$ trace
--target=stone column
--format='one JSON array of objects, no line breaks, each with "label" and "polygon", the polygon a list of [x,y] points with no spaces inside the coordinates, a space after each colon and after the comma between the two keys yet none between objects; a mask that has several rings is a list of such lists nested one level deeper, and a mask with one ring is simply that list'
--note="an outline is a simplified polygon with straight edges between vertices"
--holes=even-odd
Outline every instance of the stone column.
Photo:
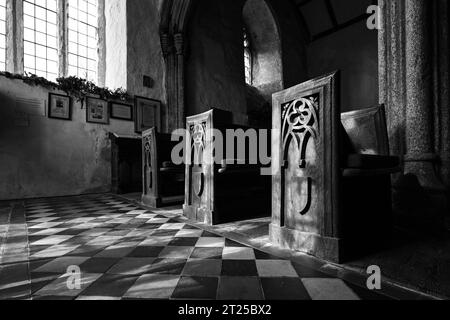
[{"label": "stone column", "polygon": [[174,35],[174,42],[176,53],[177,75],[177,109],[177,124],[178,128],[176,129],[181,129],[185,127],[185,111],[184,102],[185,98],[184,89],[184,37],[182,33],[178,33]]},{"label": "stone column", "polygon": [[58,48],[59,60],[59,70],[58,77],[65,77],[68,73],[68,62],[67,64],[68,57],[67,52],[68,36],[66,30],[68,20],[67,19],[67,14],[69,5],[67,1],[62,0],[58,0],[58,18],[57,22],[58,30],[58,36],[59,40],[58,42],[59,50]]},{"label": "stone column", "polygon": [[447,0],[439,0],[434,2],[435,6],[434,10],[436,18],[434,22],[435,46],[436,50],[434,62],[434,70],[436,79],[435,90],[436,94],[435,101],[435,118],[438,125],[435,126],[435,135],[437,142],[435,148],[440,157],[440,175],[444,184],[448,189],[450,186],[450,98],[450,63],[448,56],[450,49],[450,16],[450,5]]},{"label": "stone column", "polygon": [[379,31],[379,70],[380,104],[385,104],[387,113],[388,129],[391,151],[392,155],[399,156],[406,153],[405,138],[405,128],[406,96],[405,58],[404,27],[405,21],[404,4],[404,0],[379,0],[382,25]]},{"label": "stone column", "polygon": [[6,20],[6,25],[7,33],[6,46],[6,68],[8,72],[13,73],[18,73],[20,74],[24,72],[24,56],[23,33],[24,35],[23,26],[23,2],[14,0],[6,0],[6,15],[11,18]]},{"label": "stone column", "polygon": [[432,88],[433,84],[432,61],[432,38],[430,32],[432,26],[430,21],[431,7],[431,1],[421,0],[406,0],[405,5],[406,29],[405,27],[406,50],[406,143],[407,154],[405,156],[405,174],[411,174],[416,176],[421,186],[428,190],[444,190],[438,179],[434,168],[437,158],[434,152],[433,125],[433,93]]},{"label": "stone column", "polygon": [[98,34],[99,39],[98,40],[99,59],[98,68],[98,82],[100,87],[104,87],[106,80],[106,21],[106,14],[105,12],[106,8],[105,4],[105,0],[99,0],[98,3],[98,23],[99,27]]},{"label": "stone column", "polygon": [[167,132],[171,132],[177,127],[176,120],[177,88],[176,90],[175,78],[174,74],[176,70],[174,59],[174,53],[172,39],[168,32],[163,32],[160,36],[161,40],[161,44],[162,50],[166,65],[166,81],[167,99],[167,103],[166,124]]}]

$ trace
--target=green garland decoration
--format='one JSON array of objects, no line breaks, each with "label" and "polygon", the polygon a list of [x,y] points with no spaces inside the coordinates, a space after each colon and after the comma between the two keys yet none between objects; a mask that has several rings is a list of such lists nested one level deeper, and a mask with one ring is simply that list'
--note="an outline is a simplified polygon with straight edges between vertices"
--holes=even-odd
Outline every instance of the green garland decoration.
[{"label": "green garland decoration", "polygon": [[40,86],[50,90],[60,90],[73,97],[79,102],[80,102],[83,109],[84,102],[87,96],[94,95],[99,97],[104,100],[114,100],[127,101],[131,100],[131,97],[125,89],[120,88],[113,90],[96,86],[93,82],[80,78],[74,76],[57,78],[56,83],[48,80],[42,77],[37,76],[37,75],[25,72],[25,74],[14,74],[7,72],[0,72],[0,76],[3,76],[9,79],[14,79],[21,80],[25,83],[32,86]]}]

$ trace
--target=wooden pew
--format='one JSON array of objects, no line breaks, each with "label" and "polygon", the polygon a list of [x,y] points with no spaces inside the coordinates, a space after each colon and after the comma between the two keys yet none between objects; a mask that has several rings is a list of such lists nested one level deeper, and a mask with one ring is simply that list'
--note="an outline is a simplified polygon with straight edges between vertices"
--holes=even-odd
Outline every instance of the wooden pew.
[{"label": "wooden pew", "polygon": [[384,111],[384,106],[350,113],[341,114],[339,104],[339,73],[337,72],[307,82],[273,95],[273,123],[275,131],[272,138],[273,155],[272,160],[274,175],[272,179],[273,192],[272,199],[272,223],[270,227],[270,237],[272,242],[283,247],[300,251],[331,261],[339,262],[380,247],[388,238],[392,226],[391,207],[391,186],[390,175],[398,171],[399,158],[389,156],[389,149]]},{"label": "wooden pew", "polygon": [[184,165],[178,166],[174,165],[171,159],[172,148],[178,143],[171,141],[171,135],[158,133],[155,127],[144,132],[142,136],[143,162],[143,191],[142,202],[147,205],[156,208],[168,205],[181,204],[184,199]]},{"label": "wooden pew", "polygon": [[111,163],[112,193],[118,194],[137,193],[141,192],[142,184],[142,153],[141,146],[142,142],[140,137],[119,135],[115,133],[110,133],[109,136],[111,143],[112,156]]},{"label": "wooden pew", "polygon": [[[213,109],[205,113],[187,118],[187,128],[188,136],[186,140],[186,167],[184,215],[191,220],[211,225],[235,221],[241,221],[259,217],[270,216],[270,177],[261,176],[261,164],[251,164],[248,158],[221,160],[223,161],[214,161],[214,157],[218,154],[218,145],[214,143],[213,129],[222,134],[224,148],[226,144],[226,129],[250,129],[232,124],[232,114],[218,109]],[[246,155],[248,155],[250,145],[246,144]],[[226,150],[222,150],[222,155],[226,156]]]}]

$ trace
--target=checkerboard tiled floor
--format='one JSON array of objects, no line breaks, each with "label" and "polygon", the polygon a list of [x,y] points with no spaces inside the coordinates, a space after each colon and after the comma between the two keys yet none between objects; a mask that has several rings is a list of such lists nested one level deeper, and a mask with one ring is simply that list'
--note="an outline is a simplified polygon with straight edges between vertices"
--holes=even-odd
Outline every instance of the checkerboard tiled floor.
[{"label": "checkerboard tiled floor", "polygon": [[[144,209],[111,195],[38,200],[25,202],[29,250],[28,267],[30,299],[241,299],[245,300],[280,299],[304,300],[315,299],[382,299],[386,297],[355,286],[312,269],[273,256],[189,225],[185,220]],[[67,269],[74,266],[81,270],[81,289],[69,290],[70,276]],[[19,281],[15,284],[11,277],[11,284],[4,280],[0,284],[0,297],[9,298],[4,294],[13,287],[26,285],[26,281]],[[14,269],[16,265],[10,265],[6,268]]]}]

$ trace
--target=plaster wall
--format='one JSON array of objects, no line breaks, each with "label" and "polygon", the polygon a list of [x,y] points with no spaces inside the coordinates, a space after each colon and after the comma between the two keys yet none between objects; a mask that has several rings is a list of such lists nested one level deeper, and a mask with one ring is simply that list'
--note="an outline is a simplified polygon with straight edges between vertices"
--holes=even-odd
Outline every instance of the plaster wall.
[{"label": "plaster wall", "polygon": [[[10,80],[0,76],[0,200],[58,196],[76,195],[90,193],[109,192],[111,183],[111,148],[108,136],[110,132],[127,135],[133,134],[134,126],[132,122],[117,121],[112,119],[109,126],[86,123],[86,109],[81,107],[80,103],[73,102],[72,115],[72,121],[48,119],[47,112],[48,91],[43,88],[30,86],[19,80]],[[34,106],[22,103],[23,99],[34,102]]]},{"label": "plaster wall", "polygon": [[294,3],[294,1],[286,0],[265,0],[271,10],[275,18],[278,25],[279,32],[281,39],[282,55],[283,59],[282,64],[283,80],[284,88],[288,88],[296,85],[308,80],[307,67],[307,62],[306,41],[307,37],[299,21],[298,9]]},{"label": "plaster wall", "polygon": [[105,18],[106,56],[106,67],[105,86],[111,88],[127,88],[127,49],[125,45],[127,42],[127,0],[105,0]]},{"label": "plaster wall", "polygon": [[[161,18],[162,0],[133,0],[127,2],[127,38],[125,43],[127,44],[127,86],[129,91],[136,95],[165,101],[165,90],[164,86],[165,68],[164,60],[161,48],[159,30]],[[145,87],[143,81],[143,76],[148,76],[152,78],[153,84],[151,88]]]},{"label": "plaster wall", "polygon": [[243,64],[242,29],[242,10],[244,1],[238,0],[229,1],[215,0],[198,0],[189,25],[188,36],[189,45],[186,66],[186,112],[187,116],[198,114],[213,108],[227,110],[233,112],[235,123],[246,124],[246,97]]},{"label": "plaster wall", "polygon": [[[297,19],[296,8],[288,1],[266,0],[264,5],[256,1],[235,0],[226,2],[218,0],[198,0],[195,4],[187,32],[189,45],[186,63],[186,112],[188,116],[200,113],[215,107],[233,112],[235,122],[241,124],[248,124],[248,97],[244,79],[242,37],[243,15],[255,43],[257,55],[254,67],[256,81],[255,85],[267,101],[271,101],[271,94],[293,85],[300,83],[308,78],[306,66],[306,52],[303,33]],[[280,33],[282,39],[281,43],[268,34]],[[269,14],[275,17],[276,23],[270,19]]]},{"label": "plaster wall", "polygon": [[341,70],[341,108],[343,112],[358,109],[370,107],[377,105],[379,93],[378,86],[378,37],[377,32],[367,29],[365,20],[324,38],[315,41],[310,44],[307,49],[307,62],[309,78],[313,78],[333,71],[338,69]]},{"label": "plaster wall", "polygon": [[[167,132],[168,128],[167,119],[165,77],[165,64],[161,47],[159,31],[161,18],[161,13],[163,0],[133,0],[127,2],[126,6],[127,12],[127,21],[126,25],[127,33],[127,37],[126,41],[127,47],[126,79],[127,89],[131,94],[162,101],[162,106],[161,114],[162,120],[162,131]],[[150,77],[152,82],[150,87],[144,86],[144,76]]]}]

